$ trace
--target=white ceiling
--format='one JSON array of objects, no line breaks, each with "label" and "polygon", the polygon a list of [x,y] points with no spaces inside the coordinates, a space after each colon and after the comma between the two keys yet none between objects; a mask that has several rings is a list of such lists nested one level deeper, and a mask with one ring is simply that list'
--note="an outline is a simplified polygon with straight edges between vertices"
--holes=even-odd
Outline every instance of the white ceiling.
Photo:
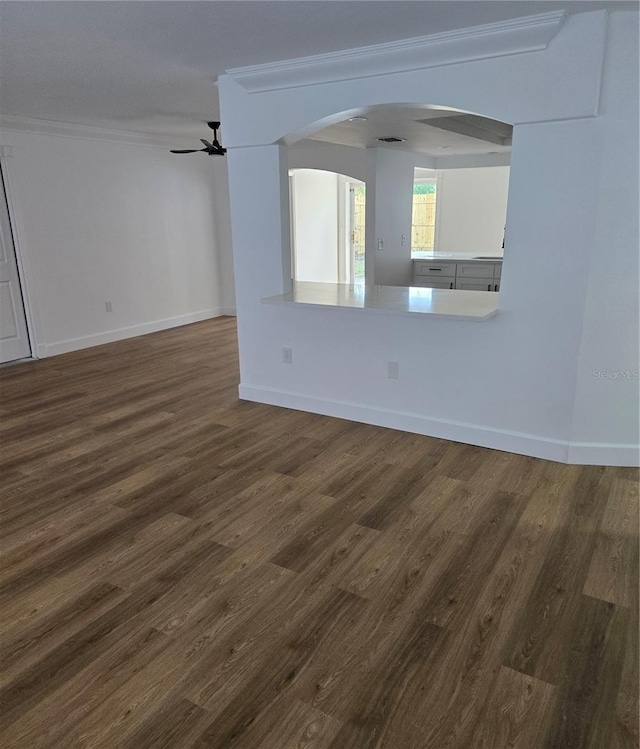
[{"label": "white ceiling", "polygon": [[[445,158],[449,156],[473,156],[510,153],[511,149],[510,145],[502,145],[430,126],[429,121],[447,120],[457,114],[455,110],[444,111],[434,108],[420,108],[397,105],[383,105],[358,110],[358,115],[366,116],[366,121],[344,121],[317,132],[309,139],[358,147],[384,147],[399,150],[408,150],[438,158]],[[403,138],[404,142],[387,145],[377,139],[388,136]],[[501,124],[496,122],[495,127],[499,128]]]},{"label": "white ceiling", "polygon": [[413,37],[564,8],[573,13],[604,7],[637,9],[637,3],[609,0],[578,0],[563,2],[540,0],[378,0],[291,0],[286,2],[230,0],[129,2],[40,2],[3,0],[0,4],[0,114],[178,136],[208,137],[205,121],[218,118],[216,79],[226,69]]}]

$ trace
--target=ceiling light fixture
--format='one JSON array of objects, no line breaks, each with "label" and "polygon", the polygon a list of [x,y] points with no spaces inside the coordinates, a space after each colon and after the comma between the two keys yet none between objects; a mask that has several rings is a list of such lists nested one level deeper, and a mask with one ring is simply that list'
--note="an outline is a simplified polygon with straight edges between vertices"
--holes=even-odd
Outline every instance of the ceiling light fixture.
[{"label": "ceiling light fixture", "polygon": [[367,121],[367,117],[361,116],[355,116],[348,118],[349,123],[350,122],[362,122]]},{"label": "ceiling light fixture", "polygon": [[438,150],[451,150],[451,146],[437,146]]}]

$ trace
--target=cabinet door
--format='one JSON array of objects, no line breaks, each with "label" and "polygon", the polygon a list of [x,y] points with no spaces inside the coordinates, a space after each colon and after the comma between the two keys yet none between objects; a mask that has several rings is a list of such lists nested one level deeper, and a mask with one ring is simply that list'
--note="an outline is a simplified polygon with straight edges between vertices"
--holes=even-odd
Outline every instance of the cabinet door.
[{"label": "cabinet door", "polygon": [[487,262],[483,263],[457,263],[457,277],[471,278],[475,279],[484,278],[493,279],[494,275],[494,263]]},{"label": "cabinet door", "polygon": [[498,263],[495,265],[494,276],[494,280],[499,281],[501,278],[502,263]]},{"label": "cabinet door", "polygon": [[455,288],[461,290],[489,291],[493,291],[496,289],[492,279],[476,278],[457,278]]},{"label": "cabinet door", "polygon": [[438,277],[418,276],[414,278],[413,286],[417,287],[443,289],[455,289],[455,277]]}]

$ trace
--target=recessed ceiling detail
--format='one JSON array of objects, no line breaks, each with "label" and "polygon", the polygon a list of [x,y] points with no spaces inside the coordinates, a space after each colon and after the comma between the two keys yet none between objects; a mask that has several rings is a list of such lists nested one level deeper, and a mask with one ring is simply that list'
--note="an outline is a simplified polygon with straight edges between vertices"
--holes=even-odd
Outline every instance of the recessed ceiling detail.
[{"label": "recessed ceiling detail", "polygon": [[496,145],[505,146],[510,146],[512,142],[513,125],[470,114],[459,114],[437,118],[431,118],[417,121],[432,127]]},{"label": "recessed ceiling detail", "polygon": [[512,125],[485,117],[438,106],[420,107],[414,105],[388,104],[369,107],[360,117],[366,117],[366,121],[359,120],[354,122],[349,118],[321,130],[310,136],[311,140],[363,148],[396,148],[441,158],[445,156],[480,156],[502,154],[508,155],[511,151]]}]

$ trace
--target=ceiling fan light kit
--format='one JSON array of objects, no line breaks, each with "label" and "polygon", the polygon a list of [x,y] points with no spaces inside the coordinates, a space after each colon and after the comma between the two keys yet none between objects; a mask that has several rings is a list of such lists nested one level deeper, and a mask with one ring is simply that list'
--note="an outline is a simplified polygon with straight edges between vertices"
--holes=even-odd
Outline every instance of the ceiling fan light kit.
[{"label": "ceiling fan light kit", "polygon": [[214,136],[212,142],[210,143],[204,139],[200,139],[204,146],[204,148],[199,149],[171,150],[171,153],[181,154],[203,152],[210,156],[222,156],[226,154],[227,149],[222,147],[217,138],[217,131],[220,126],[220,122],[208,122],[207,124],[214,132]]}]

